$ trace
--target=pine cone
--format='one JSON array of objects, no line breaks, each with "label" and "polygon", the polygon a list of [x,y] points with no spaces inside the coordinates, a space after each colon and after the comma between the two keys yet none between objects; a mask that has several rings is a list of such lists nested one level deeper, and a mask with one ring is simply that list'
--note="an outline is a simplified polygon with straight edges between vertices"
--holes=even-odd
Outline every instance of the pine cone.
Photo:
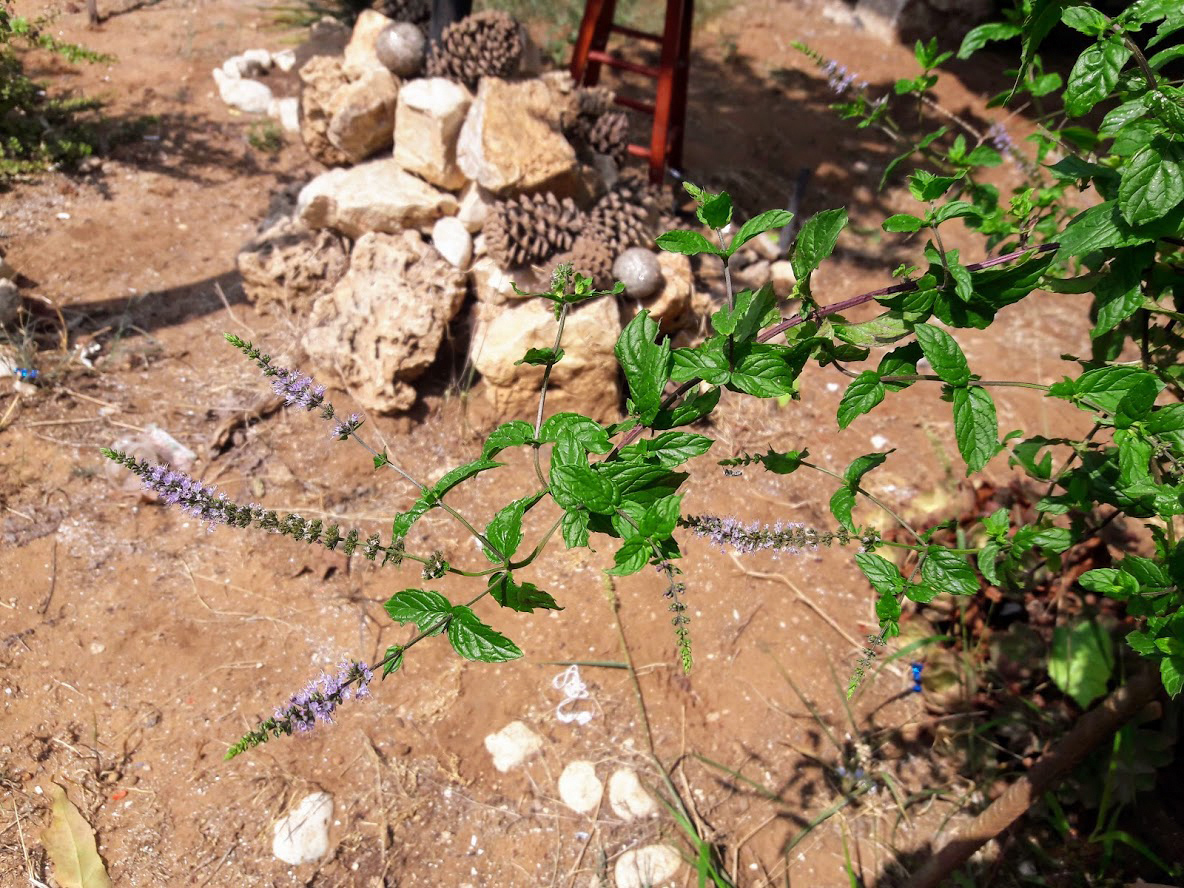
[{"label": "pine cone", "polygon": [[657,220],[657,202],[648,187],[637,187],[624,177],[590,211],[586,230],[613,250],[614,256],[633,246],[652,246],[655,236],[655,224]]},{"label": "pine cone", "polygon": [[532,194],[499,202],[490,209],[483,230],[488,253],[503,269],[542,262],[554,253],[569,250],[584,225],[585,217],[570,198],[558,199],[552,192]]},{"label": "pine cone", "polygon": [[610,111],[614,105],[615,91],[603,86],[593,86],[591,87],[579,87],[576,92],[577,107],[580,114],[592,117],[598,117]]},{"label": "pine cone", "polygon": [[431,0],[379,0],[375,7],[380,13],[397,22],[408,22],[416,25],[426,31],[430,23],[431,9]]},{"label": "pine cone", "polygon": [[449,78],[473,88],[482,76],[508,77],[516,71],[523,49],[523,42],[519,25],[510,15],[498,10],[490,10],[471,15],[445,28],[438,43],[434,43],[427,66],[428,76]]},{"label": "pine cone", "polygon": [[598,117],[589,129],[586,139],[589,146],[594,152],[611,157],[619,167],[623,164],[627,151],[629,128],[628,116],[622,112],[609,112]]},{"label": "pine cone", "polygon": [[571,263],[575,272],[593,279],[594,286],[600,289],[606,289],[612,286],[612,266],[616,255],[613,249],[601,239],[591,234],[581,234],[574,241],[571,250],[555,258],[554,266],[564,262]]}]

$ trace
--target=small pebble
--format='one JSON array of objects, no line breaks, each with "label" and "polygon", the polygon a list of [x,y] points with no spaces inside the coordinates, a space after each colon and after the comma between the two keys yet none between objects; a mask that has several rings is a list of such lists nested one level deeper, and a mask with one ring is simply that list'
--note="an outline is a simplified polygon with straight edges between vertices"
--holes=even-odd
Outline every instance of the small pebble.
[{"label": "small pebble", "polygon": [[668,845],[661,844],[647,846],[626,852],[619,857],[615,867],[614,874],[617,888],[655,888],[673,878],[680,868],[682,860],[677,850]]},{"label": "small pebble", "polygon": [[326,854],[329,848],[329,826],[333,810],[333,799],[328,793],[318,792],[309,795],[275,824],[273,836],[273,854],[279,859],[291,865],[297,865],[318,860]]},{"label": "small pebble", "polygon": [[578,813],[588,813],[595,810],[600,803],[603,793],[603,783],[597,778],[594,765],[586,761],[574,761],[566,766],[558,781],[558,788],[561,800],[570,808]]},{"label": "small pebble", "polygon": [[660,264],[654,252],[643,247],[634,247],[626,250],[618,256],[613,265],[612,272],[614,279],[624,283],[626,295],[634,299],[645,299],[657,292],[663,281]]},{"label": "small pebble", "polygon": [[542,746],[542,738],[520,721],[514,721],[500,731],[485,737],[484,743],[493,760],[494,767],[501,772],[506,772],[519,765],[538,752]]},{"label": "small pebble", "polygon": [[609,782],[609,794],[610,804],[615,814],[623,820],[630,821],[651,816],[657,812],[657,804],[650,794],[643,788],[636,772],[628,768],[620,768],[611,775]]}]

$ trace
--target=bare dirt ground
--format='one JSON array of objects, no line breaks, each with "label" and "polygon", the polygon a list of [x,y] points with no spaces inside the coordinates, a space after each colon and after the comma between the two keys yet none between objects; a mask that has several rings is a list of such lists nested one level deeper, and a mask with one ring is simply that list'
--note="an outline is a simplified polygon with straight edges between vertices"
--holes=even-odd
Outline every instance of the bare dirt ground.
[{"label": "bare dirt ground", "polygon": [[[34,836],[48,818],[44,787],[59,781],[89,821],[117,886],[597,885],[627,848],[681,836],[669,816],[624,824],[607,806],[581,817],[559,803],[555,782],[567,761],[591,759],[602,779],[622,763],[662,787],[628,671],[585,666],[593,718],[585,727],[556,720],[558,660],[623,662],[625,644],[637,668],[655,752],[742,884],[844,885],[843,841],[870,880],[895,854],[923,850],[956,802],[977,792],[935,756],[924,696],[908,694],[905,663],[885,667],[854,701],[853,723],[874,739],[885,766],[908,792],[939,785],[949,794],[901,817],[886,785],[841,810],[786,855],[784,844],[836,801],[835,751],[784,675],[813,700],[839,740],[858,739],[841,700],[864,636],[875,628],[871,593],[844,551],[739,563],[692,538],[684,541],[696,669],[680,673],[659,578],[649,572],[608,584],[604,556],[553,550],[528,577],[567,608],[545,616],[487,613],[528,655],[501,667],[462,662],[441,644],[424,643],[368,702],[344,708],[336,728],[272,742],[227,764],[224,749],[320,670],[347,656],[373,660],[405,635],[380,606],[395,591],[421,583],[412,568],[380,568],[273,538],[220,529],[211,535],[177,512],[144,501],[108,471],[98,450],[155,423],[200,455],[195,473],[235,497],[379,531],[413,497],[358,449],[334,444],[308,415],[280,413],[246,428],[223,454],[210,453],[214,427],[252,404],[265,383],[220,340],[224,330],[256,340],[278,356],[291,352],[300,319],[257,313],[241,296],[233,260],[278,192],[316,172],[297,140],[268,155],[248,144],[251,121],[218,102],[209,69],[252,45],[279,48],[294,36],[267,27],[268,10],[228,0],[164,1],[120,13],[88,31],[83,11],[66,11],[56,25],[62,36],[118,56],[112,65],[71,68],[37,59],[52,86],[109,98],[108,112],[144,129],[85,176],[53,173],[0,195],[3,244],[44,324],[58,306],[69,334],[60,352],[28,356],[47,368],[40,387],[0,393],[0,786],[0,884],[25,884],[26,865],[43,880],[48,868]],[[874,191],[890,149],[832,117],[824,79],[789,43],[801,38],[882,87],[914,71],[910,50],[831,22],[818,5],[750,0],[698,28],[685,161],[690,177],[732,190],[748,214],[783,202],[800,167],[815,171],[803,212],[850,204],[855,224],[814,289],[830,302],[879,286],[921,245],[883,239],[878,221],[904,204],[899,193]],[[833,416],[845,379],[817,368],[805,375],[802,401],[785,406],[739,402],[715,428],[714,457],[808,444],[815,459],[836,470],[870,449],[898,448],[874,480],[882,497],[911,515],[923,500],[965,498],[948,409],[933,393],[910,388],[839,436]],[[402,463],[430,477],[471,457],[480,446],[446,355],[411,417],[369,421]],[[687,491],[684,510],[828,526],[829,486],[813,475],[725,477],[705,458]],[[1062,296],[1014,308],[986,335],[964,337],[973,368],[993,376],[1051,381],[1060,368],[1033,364],[1034,344],[1055,340],[1068,352],[1087,341],[1084,311]],[[313,788],[333,794],[332,851],[318,863],[292,868],[271,856],[271,824]],[[482,738],[517,719],[544,736],[541,755],[506,775],[493,769]],[[999,398],[1001,428],[1051,434],[1069,419],[1037,398],[1007,389]],[[513,464],[480,480],[459,504],[482,520],[530,483],[525,466]],[[943,104],[979,119],[990,62],[944,84]],[[442,548],[459,563],[474,553],[443,515],[430,514],[417,529],[416,549]],[[719,762],[775,794],[774,800],[698,757]],[[442,580],[437,588],[456,599],[465,588]],[[88,369],[76,349],[95,342]]]}]

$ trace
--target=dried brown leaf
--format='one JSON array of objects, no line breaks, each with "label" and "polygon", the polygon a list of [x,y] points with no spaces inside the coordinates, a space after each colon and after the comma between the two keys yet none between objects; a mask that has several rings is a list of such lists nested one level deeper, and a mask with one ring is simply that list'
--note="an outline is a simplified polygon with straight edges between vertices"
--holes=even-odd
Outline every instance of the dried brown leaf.
[{"label": "dried brown leaf", "polygon": [[54,867],[54,877],[61,888],[112,888],[112,884],[98,851],[93,828],[69,800],[64,790],[56,784],[50,784],[48,794],[52,804],[52,821],[41,833],[41,841]]}]

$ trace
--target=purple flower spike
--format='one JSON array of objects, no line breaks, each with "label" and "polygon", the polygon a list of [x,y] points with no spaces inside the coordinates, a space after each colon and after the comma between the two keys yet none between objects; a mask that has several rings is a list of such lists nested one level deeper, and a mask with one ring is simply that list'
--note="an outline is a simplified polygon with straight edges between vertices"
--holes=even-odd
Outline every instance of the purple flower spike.
[{"label": "purple flower spike", "polygon": [[352,413],[348,419],[338,419],[334,424],[331,431],[331,437],[340,440],[346,440],[361,426],[364,420],[358,413]]},{"label": "purple flower spike", "polygon": [[352,698],[356,699],[369,696],[368,684],[373,680],[373,672],[365,663],[358,661],[343,661],[335,674],[324,673],[291,697],[287,706],[277,709],[272,720],[277,731],[284,733],[304,733],[312,730],[318,722],[330,724],[338,706]]},{"label": "purple flower spike", "polygon": [[272,383],[274,391],[285,399],[287,406],[294,406],[311,411],[317,409],[324,400],[325,387],[314,384],[314,380],[309,376],[303,375],[298,371],[277,367]]}]

